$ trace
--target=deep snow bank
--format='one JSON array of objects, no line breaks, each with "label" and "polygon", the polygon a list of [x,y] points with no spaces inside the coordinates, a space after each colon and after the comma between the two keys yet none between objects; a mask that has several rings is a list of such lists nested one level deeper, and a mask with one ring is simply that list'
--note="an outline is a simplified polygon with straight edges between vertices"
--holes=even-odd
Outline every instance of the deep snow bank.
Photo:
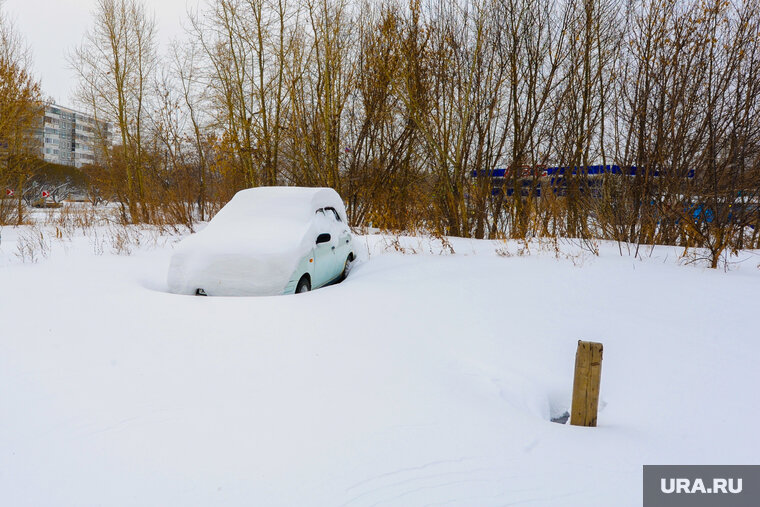
[{"label": "deep snow bank", "polygon": [[[536,245],[528,256],[521,245],[451,239],[451,249],[432,240],[370,236],[358,239],[360,260],[345,283],[299,296],[252,298],[198,298],[167,294],[165,279],[172,244],[137,249],[133,256],[95,255],[90,237],[53,244],[49,256],[36,264],[20,263],[13,246],[22,230],[4,228],[0,259],[0,500],[3,505],[400,505],[502,505],[512,503],[573,506],[641,505],[641,464],[756,463],[758,451],[755,423],[760,414],[755,398],[760,350],[755,322],[760,285],[757,256],[748,252],[732,272],[677,266],[675,250],[661,248],[643,261],[619,256],[614,245],[602,245],[600,258],[566,244],[560,257]],[[578,428],[548,422],[550,415],[568,406],[576,340],[599,340],[606,346],[598,429]]]}]

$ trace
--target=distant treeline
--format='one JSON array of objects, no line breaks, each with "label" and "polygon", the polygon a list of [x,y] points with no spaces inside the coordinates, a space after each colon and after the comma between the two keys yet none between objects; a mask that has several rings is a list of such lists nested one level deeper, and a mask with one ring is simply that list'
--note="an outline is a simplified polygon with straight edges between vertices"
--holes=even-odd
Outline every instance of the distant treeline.
[{"label": "distant treeline", "polygon": [[[186,35],[159,56],[154,19],[138,0],[99,0],[87,36],[70,58],[79,75],[78,104],[115,125],[116,144],[100,151],[101,164],[88,170],[92,193],[120,203],[124,222],[167,220],[189,223],[209,216],[241,188],[260,185],[331,186],[344,197],[353,225],[481,238],[542,236],[610,239],[637,244],[663,243],[707,248],[714,266],[725,250],[760,247],[760,3],[755,0],[499,0],[487,1],[209,0],[185,19]],[[572,167],[559,178],[545,177],[534,167]],[[588,175],[587,167],[617,165],[622,171]],[[491,177],[495,168],[509,168],[502,177]]]}]

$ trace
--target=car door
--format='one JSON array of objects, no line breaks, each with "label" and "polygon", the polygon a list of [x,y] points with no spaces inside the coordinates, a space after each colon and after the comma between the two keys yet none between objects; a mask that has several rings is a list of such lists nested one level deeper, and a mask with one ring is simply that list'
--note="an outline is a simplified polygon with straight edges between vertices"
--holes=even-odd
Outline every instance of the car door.
[{"label": "car door", "polygon": [[348,225],[342,221],[338,212],[333,208],[326,208],[326,212],[328,212],[328,218],[334,219],[334,226],[337,237],[336,260],[336,277],[342,273],[345,261],[350,253],[350,248],[351,234]]},{"label": "car door", "polygon": [[[315,218],[316,229],[317,235],[315,239],[314,254],[314,265],[312,277],[312,288],[316,288],[325,284],[335,278],[336,248],[338,244],[338,237],[335,227],[335,220],[328,215],[323,208],[316,211]],[[326,234],[330,236],[329,240],[320,242],[320,235],[324,240]]]}]

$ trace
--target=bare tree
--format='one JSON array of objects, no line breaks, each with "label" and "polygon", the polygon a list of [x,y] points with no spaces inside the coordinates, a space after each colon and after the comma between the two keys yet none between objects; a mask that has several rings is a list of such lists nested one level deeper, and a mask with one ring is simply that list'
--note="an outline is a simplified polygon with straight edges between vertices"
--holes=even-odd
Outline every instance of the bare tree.
[{"label": "bare tree", "polygon": [[[24,209],[22,199],[26,183],[39,156],[39,145],[36,140],[35,132],[43,128],[40,111],[42,107],[39,82],[33,77],[31,70],[31,53],[18,32],[5,14],[2,3],[0,3],[0,193],[0,224],[13,220],[20,224],[24,217]],[[5,194],[8,187],[15,192],[14,206],[9,206]]]},{"label": "bare tree", "polygon": [[[126,186],[120,200],[128,205],[129,212],[122,207],[124,220],[150,220],[149,206],[146,198],[144,136],[147,129],[152,86],[156,65],[155,21],[140,0],[97,0],[92,27],[86,34],[83,42],[69,58],[79,77],[79,87],[77,93],[79,101],[91,109],[99,120],[112,123],[118,130],[121,146],[119,150],[109,150],[105,132],[101,132],[102,143],[105,150],[104,159],[110,167],[124,171]],[[120,156],[123,160],[115,161],[114,156]]]},{"label": "bare tree", "polygon": [[[661,242],[705,249],[713,266],[725,252],[758,244],[760,129],[753,120],[758,112],[758,3],[754,0],[727,3],[719,0],[480,0],[474,1],[406,0],[209,0],[199,12],[191,14],[187,40],[174,45],[169,66],[156,73],[152,25],[136,0],[100,0],[94,28],[73,58],[82,78],[80,98],[118,126],[122,142],[108,151],[107,171],[96,178],[109,184],[131,219],[152,219],[147,201],[172,203],[169,215],[190,223],[245,186],[285,184],[334,186],[346,199],[351,223],[403,230],[419,229],[460,236],[522,238],[537,235],[607,238],[637,246]],[[560,167],[550,175],[547,166]]]}]

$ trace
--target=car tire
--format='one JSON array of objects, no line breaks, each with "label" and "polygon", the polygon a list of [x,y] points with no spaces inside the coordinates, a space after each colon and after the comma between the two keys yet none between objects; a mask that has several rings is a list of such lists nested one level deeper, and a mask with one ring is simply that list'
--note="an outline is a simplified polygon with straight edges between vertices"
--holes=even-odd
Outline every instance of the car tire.
[{"label": "car tire", "polygon": [[309,278],[305,275],[299,280],[299,281],[297,285],[295,293],[298,294],[308,292],[311,290],[311,287]]},{"label": "car tire", "polygon": [[352,255],[349,255],[345,261],[343,270],[339,278],[339,281],[342,281],[346,279],[349,271],[350,269],[350,264],[352,261]]}]

